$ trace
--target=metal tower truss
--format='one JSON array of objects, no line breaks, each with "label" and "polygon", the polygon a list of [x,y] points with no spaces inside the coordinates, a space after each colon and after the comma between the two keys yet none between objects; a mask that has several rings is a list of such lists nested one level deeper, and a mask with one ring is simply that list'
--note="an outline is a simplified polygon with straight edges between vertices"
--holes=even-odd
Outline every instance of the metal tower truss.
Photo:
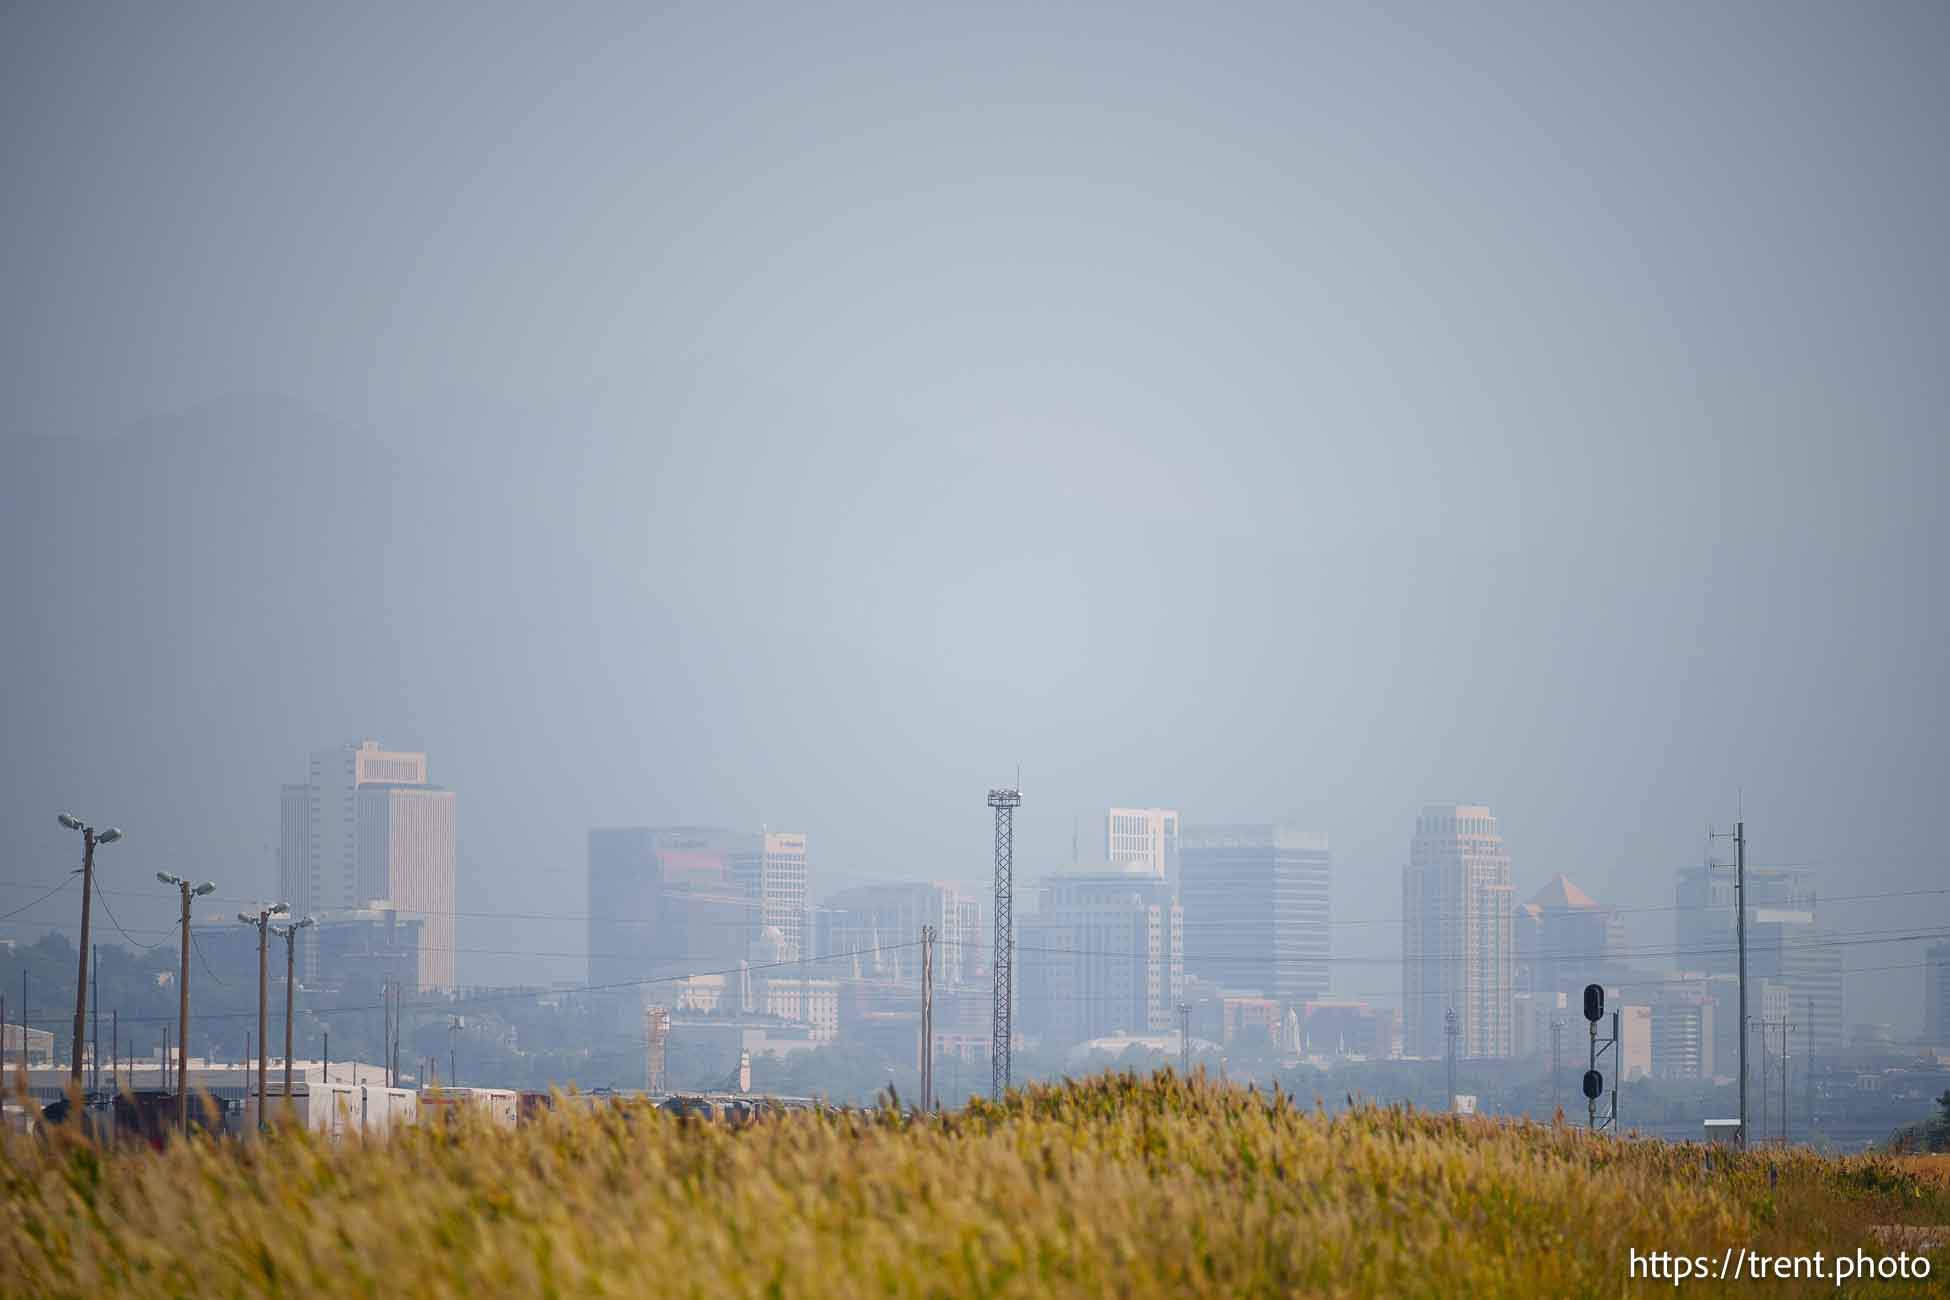
[{"label": "metal tower truss", "polygon": [[1022,801],[1017,787],[991,788],[986,800],[995,813],[993,1008],[991,1056],[993,1098],[1001,1099],[1010,1086],[1012,1034],[1012,961],[1013,945],[1012,912],[1013,814]]}]

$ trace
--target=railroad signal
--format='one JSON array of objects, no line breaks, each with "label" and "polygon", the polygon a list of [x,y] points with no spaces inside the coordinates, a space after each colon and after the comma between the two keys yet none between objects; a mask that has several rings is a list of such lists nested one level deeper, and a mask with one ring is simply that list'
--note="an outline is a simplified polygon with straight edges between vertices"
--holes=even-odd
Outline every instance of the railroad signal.
[{"label": "railroad signal", "polygon": [[1604,990],[1601,985],[1593,983],[1587,985],[1584,991],[1584,1015],[1587,1020],[1595,1023],[1604,1017]]}]

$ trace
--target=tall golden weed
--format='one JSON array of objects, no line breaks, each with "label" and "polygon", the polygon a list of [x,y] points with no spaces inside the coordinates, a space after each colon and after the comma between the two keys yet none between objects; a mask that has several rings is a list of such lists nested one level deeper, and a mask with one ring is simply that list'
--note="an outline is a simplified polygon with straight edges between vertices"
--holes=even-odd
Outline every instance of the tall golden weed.
[{"label": "tall golden weed", "polygon": [[[1588,1137],[1577,1129],[1364,1107],[1332,1118],[1289,1099],[1177,1078],[1106,1075],[924,1120],[895,1114],[788,1114],[733,1131],[640,1108],[564,1109],[514,1131],[472,1122],[410,1129],[387,1141],[336,1146],[293,1131],[246,1143],[200,1139],[164,1149],[98,1150],[66,1134],[6,1140],[0,1286],[7,1294],[65,1296],[696,1296],[905,1295],[1175,1297],[1219,1295],[1612,1296],[1671,1288],[1629,1277],[1631,1248],[1720,1257],[1729,1248],[1800,1254],[1870,1248],[1875,1225],[1946,1222],[1950,1192],[1885,1160],[1720,1150]],[[1756,1294],[1835,1294],[1831,1283],[1762,1283]],[[1948,1258],[1924,1289],[1944,1293]]]}]

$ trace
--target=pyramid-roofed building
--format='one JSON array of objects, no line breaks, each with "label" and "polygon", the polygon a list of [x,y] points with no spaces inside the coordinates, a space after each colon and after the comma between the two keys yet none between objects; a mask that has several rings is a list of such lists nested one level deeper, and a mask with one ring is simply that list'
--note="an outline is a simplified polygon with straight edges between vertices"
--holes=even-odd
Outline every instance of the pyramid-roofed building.
[{"label": "pyramid-roofed building", "polygon": [[1558,873],[1530,899],[1528,903],[1547,911],[1556,910],[1587,910],[1607,907],[1589,896],[1563,873]]},{"label": "pyramid-roofed building", "polygon": [[1563,873],[1558,873],[1514,912],[1519,990],[1542,995],[1571,991],[1600,976],[1623,958],[1627,944],[1616,906],[1595,900]]}]

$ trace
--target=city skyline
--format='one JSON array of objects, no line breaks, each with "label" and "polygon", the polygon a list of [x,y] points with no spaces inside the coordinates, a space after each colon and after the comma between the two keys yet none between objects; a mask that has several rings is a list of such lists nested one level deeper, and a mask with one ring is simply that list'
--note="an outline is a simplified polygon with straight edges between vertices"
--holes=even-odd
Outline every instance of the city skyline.
[{"label": "city skyline", "polygon": [[[1537,903],[1557,899],[1556,907],[1600,907],[1606,920],[1603,942],[1587,953],[1581,948],[1572,954],[1589,964],[1590,977],[1609,983],[1613,971],[1631,971],[1635,952],[1651,940],[1654,952],[1667,951],[1655,936],[1626,937],[1624,912],[1648,922],[1647,913],[1671,913],[1676,930],[1669,964],[1682,971],[1689,963],[1710,974],[1731,967],[1731,923],[1723,918],[1730,910],[1730,885],[1726,869],[1680,866],[1670,875],[1681,901],[1677,908],[1655,906],[1622,908],[1613,903],[1596,904],[1560,872],[1542,884],[1530,904],[1512,904],[1513,933],[1509,945],[1513,962],[1521,960],[1522,944],[1516,935]],[[1851,981],[1845,951],[1863,944],[1904,943],[1904,938],[1885,940],[1855,938],[1853,929],[1815,926],[1810,912],[1795,917],[1775,907],[1757,912],[1752,926],[1756,999],[1763,995],[1770,979],[1779,987],[1796,989],[1791,996],[1799,1010],[1805,993],[1813,989],[1818,1017],[1814,1032],[1817,1044],[1831,1047],[1843,1041],[1851,1025],[1877,1023],[1859,1013],[1846,991]],[[724,888],[728,915],[735,910],[746,919],[740,923],[748,946],[759,927],[765,926],[761,907],[728,901],[733,896],[745,901],[766,857],[765,846],[785,846],[792,873],[793,906],[804,935],[811,936],[815,917],[836,895],[850,890],[899,889],[920,884],[910,879],[894,879],[867,885],[828,884],[807,870],[803,834],[761,831],[732,832],[706,829],[700,833],[735,838],[742,847],[724,852]],[[1310,998],[1344,998],[1405,1011],[1409,1004],[1408,960],[1402,959],[1403,980],[1388,988],[1373,973],[1388,957],[1367,947],[1368,940],[1349,952],[1347,936],[1330,922],[1328,927],[1341,937],[1329,944],[1333,954],[1320,964],[1331,972],[1325,987],[1301,989],[1296,985],[1281,988],[1282,1005],[1298,1007]],[[411,781],[426,776],[426,755],[414,752],[382,750],[377,742],[369,741],[313,752],[312,772],[342,760],[364,776],[399,775],[409,778],[406,783],[364,780],[365,794],[389,799],[402,792],[415,793]],[[451,917],[444,920],[449,931],[439,933],[441,907],[390,899],[390,908],[402,916],[425,918],[431,933],[416,942],[422,987],[444,987],[469,947]],[[1490,1049],[1471,1039],[1467,1054],[1520,1055],[1536,1047],[1538,1027],[1524,1018],[1538,1014],[1526,1005],[1505,1016],[1506,1028],[1491,1031]],[[1763,903],[1775,897],[1769,890],[1781,891],[1780,903],[1801,906],[1801,894],[1811,894],[1817,872],[1809,868],[1753,868],[1751,885]],[[586,913],[531,914],[531,919],[573,921],[583,924],[591,936],[586,959],[567,953],[554,954],[554,958],[573,960],[593,973],[597,964],[594,956],[606,948],[592,937],[607,919],[599,908],[591,905]],[[1889,964],[1898,979],[1914,980],[1925,965],[1920,946],[1910,960]],[[1057,854],[1040,866],[1035,861],[1019,862],[1019,872],[1064,868],[1067,855]],[[1428,1034],[1405,1030],[1407,1049],[1412,1056],[1429,1050]],[[394,773],[358,768],[360,762],[406,762],[413,770]],[[729,962],[739,961],[737,945],[706,943],[702,948]],[[492,910],[458,911],[474,925],[498,919]],[[985,908],[984,886],[966,878],[961,886]],[[1529,989],[1515,964],[1508,985],[1513,993]],[[1033,889],[1018,901],[1019,916],[1033,916]],[[1947,890],[1923,890],[1919,906],[1928,907]],[[780,949],[790,964],[810,948],[792,946]],[[1305,964],[1284,956],[1275,965],[1290,972]],[[383,854],[366,857],[364,870],[369,880]],[[454,793],[434,786],[417,792],[451,799]],[[1101,821],[1107,828],[1118,813],[1133,811],[1114,805]],[[519,948],[482,954],[502,958],[524,956]],[[286,786],[284,797],[287,801],[310,788],[305,786]],[[1175,827],[1178,812],[1152,809]],[[1867,899],[1843,894],[1843,905],[1875,900],[1873,893]],[[1134,858],[1123,867],[1150,870],[1148,863]],[[1713,892],[1703,892],[1697,881],[1716,879]],[[1409,909],[1388,921],[1399,925],[1410,919]],[[349,921],[371,913],[341,909]],[[268,895],[230,895],[235,901],[251,901]],[[1488,812],[1479,806],[1457,806],[1457,811]],[[1371,918],[1344,924],[1366,929]],[[1228,970],[1220,984],[1238,984]],[[1898,1034],[1908,1017],[1895,1016]],[[1325,878],[1338,882],[1339,872],[1329,871]],[[1731,1037],[1720,1047],[1723,1057],[1730,1048]],[[387,900],[367,898],[359,907]],[[57,920],[50,929],[72,928]],[[1512,879],[1521,883],[1524,873],[1513,873]],[[1521,884],[1512,887],[1512,896],[1523,891]],[[1627,974],[1628,985],[1642,977]],[[848,878],[842,873],[835,873],[836,883]],[[1923,1014],[1911,994],[1915,1014]],[[1723,915],[1717,920],[1711,915],[1716,907]],[[1723,1037],[1730,1033],[1723,1022],[1720,1028]],[[379,804],[364,814],[371,819]],[[1173,830],[1174,859],[1178,834]],[[1683,955],[1702,954],[1696,961]],[[1619,957],[1606,955],[1617,947]]]},{"label": "city skyline", "polygon": [[751,6],[431,0],[386,6],[14,1],[0,18],[0,827],[0,1059],[15,1197],[0,1225],[21,1290],[160,1291],[217,1277],[234,1292],[887,1295],[1582,1294],[1745,1278],[1829,1291],[1931,1277],[1950,1203],[1950,876],[1934,810],[1949,779],[1950,411],[1950,3],[1735,0],[1715,5],[1007,3]]},{"label": "city skyline", "polygon": [[[320,743],[365,734],[429,755],[465,803],[466,912],[577,913],[589,825],[788,825],[816,843],[832,884],[981,876],[982,812],[965,798],[1022,767],[1024,861],[1054,867],[1111,807],[1170,808],[1205,823],[1288,822],[1332,837],[1339,918],[1396,916],[1403,826],[1426,801],[1481,802],[1503,817],[1523,896],[1563,870],[1640,928],[1715,826],[1745,816],[1760,864],[1811,864],[1863,896],[1931,888],[1942,854],[1910,810],[1938,800],[1949,695],[1935,659],[1950,613],[1928,557],[1948,551],[1943,375],[1917,358],[1946,321],[1940,13],[1906,5],[1872,19],[1815,4],[1745,13],[1337,11],[1303,24],[1085,6],[1075,21],[894,11],[862,29],[801,14],[754,31],[728,11],[600,12],[548,29],[434,5],[398,15],[388,42],[348,10],[213,20],[224,42],[169,12],[25,7],[0,47],[10,188],[39,198],[7,213],[16,330],[0,356],[0,660],[19,667],[0,817],[17,828],[11,911],[68,855],[45,810],[85,805],[140,830],[103,879],[134,890],[162,869],[273,893],[277,785]],[[581,924],[508,917],[474,924],[457,977],[567,978],[584,943]],[[1914,1016],[1914,968],[1850,976],[1850,1000],[1878,1021]],[[508,77],[485,95],[467,61],[429,60],[464,18]],[[1850,902],[1839,929],[1895,931],[1920,902]],[[130,926],[168,924],[168,902],[131,903]],[[1860,947],[1864,968],[1917,960]]]}]

